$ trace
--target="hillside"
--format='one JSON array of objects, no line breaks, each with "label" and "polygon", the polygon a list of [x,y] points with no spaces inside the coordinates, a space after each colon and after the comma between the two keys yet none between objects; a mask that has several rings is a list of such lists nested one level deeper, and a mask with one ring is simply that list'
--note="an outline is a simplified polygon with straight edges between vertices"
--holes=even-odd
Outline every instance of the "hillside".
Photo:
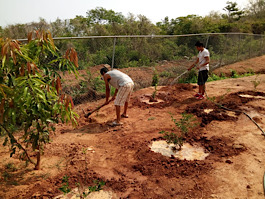
[{"label": "hillside", "polygon": [[[69,176],[69,186],[74,189],[77,183],[87,187],[93,185],[93,180],[101,180],[106,183],[103,189],[107,194],[103,198],[132,198],[136,199],[157,198],[210,198],[214,199],[239,198],[264,198],[263,187],[265,138],[261,131],[245,114],[249,115],[264,131],[265,127],[265,73],[242,78],[221,80],[207,83],[207,93],[208,99],[198,100],[193,97],[197,90],[197,84],[178,84],[171,86],[159,86],[156,96],[162,101],[158,103],[149,103],[148,98],[154,91],[153,87],[138,89],[132,95],[128,111],[129,118],[122,118],[123,126],[113,127],[109,125],[115,118],[115,111],[112,103],[104,107],[86,119],[83,112],[88,112],[104,103],[104,99],[80,104],[75,107],[75,111],[80,115],[78,128],[73,129],[70,125],[58,124],[51,143],[45,146],[45,152],[41,163],[42,169],[38,171],[34,170],[32,166],[25,167],[25,163],[18,160],[18,157],[9,158],[8,147],[0,147],[0,168],[2,175],[0,179],[0,198],[52,198],[62,194],[59,189],[62,185],[62,179],[65,175]],[[185,142],[193,146],[200,145],[209,155],[203,160],[182,160],[172,156],[170,157],[151,151],[150,147],[153,141],[162,140],[161,131],[172,131],[177,129],[170,116],[180,121],[183,112],[195,115],[200,125],[192,130],[185,138]],[[264,73],[265,63],[265,56],[262,56],[220,68],[215,73],[227,72],[232,69],[241,73],[250,69],[256,72]],[[123,70],[131,75],[134,80],[148,82],[152,79],[152,71],[146,68],[144,74],[136,68]],[[220,104],[235,111],[228,111],[213,103]],[[16,169],[6,168],[7,163],[14,165]],[[254,81],[260,81],[259,85],[254,89]],[[165,69],[167,65],[157,67]],[[64,195],[57,198],[64,198]]]}]

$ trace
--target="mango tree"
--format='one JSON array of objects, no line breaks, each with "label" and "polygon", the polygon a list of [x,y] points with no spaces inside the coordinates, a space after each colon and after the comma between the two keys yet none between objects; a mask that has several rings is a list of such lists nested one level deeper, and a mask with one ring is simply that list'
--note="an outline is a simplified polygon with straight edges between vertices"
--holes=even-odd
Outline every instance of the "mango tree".
[{"label": "mango tree", "polygon": [[[40,169],[40,161],[44,145],[50,141],[50,132],[55,130],[54,124],[62,122],[62,123],[70,121],[75,125],[78,115],[72,111],[73,105],[71,97],[63,94],[61,88],[61,77],[59,71],[67,71],[77,73],[78,62],[76,50],[72,49],[67,50],[65,55],[61,55],[54,44],[51,34],[48,32],[37,32],[28,34],[28,43],[22,44],[15,40],[0,38],[0,47],[1,49],[0,62],[0,131],[2,138],[4,135],[4,141],[3,145],[10,147],[10,157],[17,153],[22,160],[25,160],[35,165],[35,169]],[[37,157],[35,162],[32,158],[33,155]]]}]

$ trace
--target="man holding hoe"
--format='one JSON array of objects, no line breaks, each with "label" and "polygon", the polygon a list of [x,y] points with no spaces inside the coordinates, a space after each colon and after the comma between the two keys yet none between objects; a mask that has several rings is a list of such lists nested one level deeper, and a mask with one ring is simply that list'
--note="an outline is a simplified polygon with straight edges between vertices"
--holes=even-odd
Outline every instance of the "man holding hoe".
[{"label": "man holding hoe", "polygon": [[198,99],[204,99],[205,88],[205,84],[208,78],[209,65],[210,61],[210,56],[209,51],[205,48],[204,47],[203,43],[197,41],[195,45],[197,49],[199,52],[196,60],[188,69],[188,71],[192,69],[193,67],[197,65],[197,67],[196,67],[199,71],[198,76],[198,78],[199,92],[194,96]]},{"label": "man holding hoe", "polygon": [[[132,80],[127,74],[123,73],[120,71],[115,69],[110,71],[105,67],[101,68],[100,72],[105,82],[106,92],[106,100],[105,105],[109,103],[111,101],[115,100],[114,103],[116,111],[116,121],[112,122],[112,126],[118,126],[122,124],[120,121],[121,117],[126,118],[128,118],[127,112],[129,99],[131,94],[133,90],[134,84]],[[114,95],[111,100],[109,100],[110,94],[110,88],[109,84],[115,88],[116,89]],[[121,106],[124,106],[124,110],[122,114],[120,114],[121,108]]]}]

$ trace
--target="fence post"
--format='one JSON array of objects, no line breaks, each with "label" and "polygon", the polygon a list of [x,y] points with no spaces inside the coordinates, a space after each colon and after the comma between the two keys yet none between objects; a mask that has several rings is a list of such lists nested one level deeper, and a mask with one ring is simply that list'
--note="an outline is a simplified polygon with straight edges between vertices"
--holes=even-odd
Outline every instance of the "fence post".
[{"label": "fence post", "polygon": [[113,50],[112,61],[111,70],[112,70],[114,66],[115,52],[116,38],[115,36],[113,43]]},{"label": "fence post", "polygon": [[208,35],[207,38],[205,46],[205,48],[207,48],[210,35]]}]

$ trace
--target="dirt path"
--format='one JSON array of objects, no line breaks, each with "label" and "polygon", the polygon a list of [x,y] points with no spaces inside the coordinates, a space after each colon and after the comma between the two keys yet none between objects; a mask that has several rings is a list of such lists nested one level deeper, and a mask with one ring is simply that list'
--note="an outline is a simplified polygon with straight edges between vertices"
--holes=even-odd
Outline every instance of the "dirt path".
[{"label": "dirt path", "polygon": [[[103,180],[106,184],[103,189],[112,193],[114,198],[216,198],[220,199],[235,198],[264,198],[263,191],[263,180],[265,156],[265,138],[257,127],[243,114],[232,114],[214,105],[212,100],[230,108],[235,108],[246,112],[254,119],[261,128],[265,130],[265,98],[265,74],[257,76],[262,81],[255,92],[252,81],[257,80],[256,76],[216,81],[207,83],[207,95],[211,100],[198,100],[193,97],[197,90],[197,85],[181,84],[169,87],[159,87],[157,97],[165,102],[151,105],[141,102],[146,94],[152,94],[155,89],[151,87],[133,92],[129,109],[129,118],[121,120],[124,124],[119,127],[111,127],[107,124],[115,119],[114,105],[110,104],[88,118],[84,119],[82,109],[87,111],[105,102],[101,100],[94,103],[82,104],[74,108],[80,115],[78,128],[74,129],[70,126],[59,124],[56,131],[52,136],[52,142],[45,147],[45,152],[41,164],[43,168],[39,171],[34,171],[32,166],[25,167],[23,162],[19,161],[17,157],[9,159],[8,148],[0,147],[0,169],[2,174],[0,178],[0,198],[52,198],[63,193],[58,190],[62,186],[61,180],[64,175],[69,176],[69,186],[74,189],[77,183],[86,186],[93,186],[93,180]],[[188,134],[186,141],[191,144],[199,143],[210,155],[204,160],[189,161],[161,155],[150,150],[151,141],[162,139],[160,131],[172,131],[175,126],[171,119],[171,115],[178,120],[185,111],[196,115],[201,125]],[[241,97],[251,95],[260,96],[261,99]],[[8,163],[14,163],[15,169],[6,168]],[[205,113],[204,109],[212,109],[211,113]]]}]

